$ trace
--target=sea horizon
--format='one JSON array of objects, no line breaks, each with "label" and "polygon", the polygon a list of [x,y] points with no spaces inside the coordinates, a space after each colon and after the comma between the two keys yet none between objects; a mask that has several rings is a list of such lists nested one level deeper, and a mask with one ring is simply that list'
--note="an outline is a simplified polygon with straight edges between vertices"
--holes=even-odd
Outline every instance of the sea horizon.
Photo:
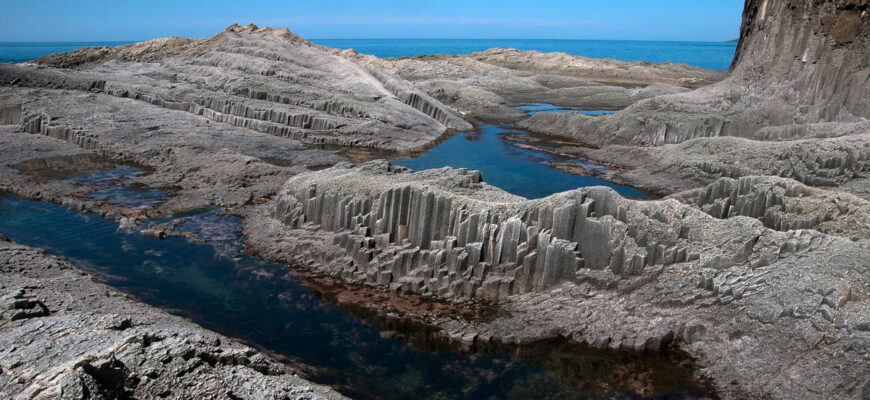
[{"label": "sea horizon", "polygon": [[[571,55],[595,58],[611,58],[623,61],[643,61],[660,63],[669,62],[680,63],[713,70],[728,70],[736,48],[736,43],[732,41],[668,41],[625,39],[457,39],[443,38],[412,38],[408,39],[390,38],[314,39],[306,39],[318,45],[341,49],[353,49],[358,52],[384,58],[394,58],[444,54],[456,55],[484,51],[495,48],[512,48],[525,51],[564,52]],[[49,42],[0,42],[0,62],[18,63],[33,60],[49,54],[72,51],[79,48],[97,46],[118,46],[135,43],[140,41],[53,41]]]}]

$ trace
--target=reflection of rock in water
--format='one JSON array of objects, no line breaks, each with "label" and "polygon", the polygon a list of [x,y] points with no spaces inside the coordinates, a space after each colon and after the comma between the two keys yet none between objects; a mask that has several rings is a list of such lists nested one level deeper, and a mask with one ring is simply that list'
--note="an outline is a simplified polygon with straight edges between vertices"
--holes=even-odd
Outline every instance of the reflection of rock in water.
[{"label": "reflection of rock in water", "polygon": [[130,178],[140,176],[146,172],[140,168],[127,165],[122,165],[111,169],[99,171],[66,179],[61,182],[81,185],[86,188],[86,192],[80,194],[81,196],[99,201],[121,209],[138,209],[150,207],[166,199],[167,191],[156,189],[148,189],[136,184],[132,184],[126,181]]},{"label": "reflection of rock in water", "polygon": [[223,215],[219,209],[213,209],[203,214],[185,218],[183,223],[176,228],[181,232],[188,232],[194,234],[198,239],[214,248],[216,255],[223,257],[231,258],[236,256],[242,252],[243,247],[237,233],[241,230],[241,220],[237,217]]},{"label": "reflection of rock in water", "polygon": [[[515,359],[538,367],[548,377],[556,380],[565,387],[576,388],[578,398],[598,397],[628,392],[650,397],[656,397],[683,392],[687,395],[705,397],[701,384],[689,368],[681,366],[660,353],[646,352],[642,353],[598,350],[561,339],[550,339],[527,344],[506,344],[472,332],[457,332],[452,335],[445,335],[439,327],[416,320],[374,310],[368,305],[338,302],[338,298],[332,293],[314,290],[323,298],[392,338],[409,342],[424,351],[432,353],[453,352],[468,357],[513,357],[504,360],[499,373],[504,374],[517,367]],[[448,373],[474,376],[484,376],[486,372],[462,363],[453,363],[443,366]],[[542,396],[548,389],[534,386],[526,389],[531,397]],[[522,385],[516,385],[511,393],[518,395],[523,391]],[[465,341],[473,337],[473,342]]]},{"label": "reflection of rock in water", "polygon": [[83,175],[118,167],[118,163],[109,159],[99,156],[93,153],[84,153],[71,155],[29,160],[10,166],[33,177],[42,182],[67,179]]},{"label": "reflection of rock in water", "polygon": [[[540,375],[533,374],[520,377],[526,383],[513,385],[505,398],[540,398],[549,394],[559,398],[608,398],[623,393],[633,393],[648,397],[673,396],[706,397],[703,386],[690,369],[659,353],[646,352],[642,353],[598,350],[561,339],[553,339],[518,345],[505,343],[471,332],[442,332],[441,328],[414,318],[408,318],[380,308],[383,304],[369,304],[360,293],[379,291],[357,286],[342,284],[303,274],[303,283],[321,298],[378,330],[385,336],[410,343],[425,352],[434,354],[448,352],[456,353],[473,359],[489,358],[493,361],[484,365],[474,363],[448,362],[441,367],[446,374],[471,377],[471,385],[483,387],[498,376],[506,377],[523,368],[523,363],[533,365],[541,370]],[[553,388],[550,379],[557,380],[563,389]],[[343,295],[348,291],[355,293],[349,299]],[[291,306],[292,298],[285,298],[286,305]],[[540,385],[527,385],[538,380]],[[570,388],[566,393],[563,388]]]}]

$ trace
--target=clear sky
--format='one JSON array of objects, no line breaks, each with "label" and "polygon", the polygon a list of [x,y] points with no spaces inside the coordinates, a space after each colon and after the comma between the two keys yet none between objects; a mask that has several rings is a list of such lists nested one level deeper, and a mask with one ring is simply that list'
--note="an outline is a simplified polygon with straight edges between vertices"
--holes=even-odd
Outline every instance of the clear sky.
[{"label": "clear sky", "polygon": [[213,35],[234,22],[242,24],[253,23],[261,26],[286,27],[304,37],[314,39],[339,38],[523,38],[724,41],[739,37],[743,0],[490,0],[472,1],[446,0],[300,1],[278,0],[249,1],[201,0],[111,0],[0,0],[0,41],[136,41],[168,36],[205,37]]}]

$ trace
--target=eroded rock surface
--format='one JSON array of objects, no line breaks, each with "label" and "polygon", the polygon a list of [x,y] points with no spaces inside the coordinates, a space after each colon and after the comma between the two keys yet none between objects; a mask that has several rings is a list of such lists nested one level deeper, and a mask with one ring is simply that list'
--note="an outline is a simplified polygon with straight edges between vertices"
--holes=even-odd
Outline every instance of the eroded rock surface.
[{"label": "eroded rock surface", "polygon": [[[335,277],[392,290],[461,300],[472,298],[498,300],[506,312],[489,322],[439,321],[443,329],[467,340],[483,337],[522,342],[561,335],[599,348],[657,350],[673,345],[693,356],[724,398],[868,398],[870,369],[868,206],[868,134],[867,1],[748,1],[732,74],[719,84],[723,74],[683,66],[589,60],[565,55],[496,50],[468,55],[385,60],[313,45],[285,30],[234,26],[208,40],[169,38],[111,49],[88,49],[44,58],[36,64],[0,66],[0,141],[3,145],[1,188],[83,209],[102,207],[76,199],[79,186],[38,180],[31,172],[57,163],[58,158],[97,154],[116,161],[134,162],[154,170],[136,182],[174,190],[175,196],[160,208],[167,212],[213,203],[246,215],[245,234],[250,248],[271,259],[300,262]],[[128,393],[163,394],[162,388],[217,395],[226,385],[288,392],[294,388],[270,381],[270,368],[234,381],[224,372],[241,366],[205,354],[234,352],[210,338],[183,342],[187,324],[148,337],[136,318],[97,320],[93,312],[63,313],[66,302],[45,288],[60,282],[83,283],[68,269],[59,281],[48,275],[29,278],[26,270],[8,274],[0,339],[25,333],[38,348],[22,363],[3,364],[1,378],[14,394],[101,393],[119,398]],[[535,101],[587,108],[626,109],[608,117],[540,113],[522,123],[531,130],[570,137],[602,148],[567,146],[569,152],[625,167],[613,179],[673,195],[661,201],[630,201],[605,188],[585,188],[530,201],[487,186],[478,172],[448,169],[413,172],[378,161],[354,169],[349,163],[305,174],[341,160],[333,152],[304,147],[303,142],[407,150],[431,143],[447,132],[471,127],[462,119],[517,119],[522,113],[510,106]],[[175,378],[170,385],[136,368],[153,365],[177,374],[191,369],[208,379]],[[60,354],[50,340],[77,340],[88,356]],[[9,265],[18,266],[34,250],[12,247]],[[37,358],[54,362],[48,372],[32,373]],[[107,330],[106,343],[92,341],[94,327]],[[72,328],[55,320],[62,317],[77,321]]]},{"label": "eroded rock surface", "polygon": [[[450,109],[404,80],[384,70],[366,69],[341,57],[326,52],[286,30],[233,25],[214,37],[200,40],[176,38],[161,39],[113,48],[87,48],[68,53],[51,55],[36,61],[37,65],[0,65],[0,82],[20,86],[91,91],[117,97],[133,99],[172,110],[185,111],[210,120],[315,144],[349,145],[397,150],[422,146],[444,134],[449,129],[471,129],[470,125]],[[26,106],[24,118],[29,131],[40,130],[40,123]],[[62,70],[43,66],[72,68],[76,70]]]},{"label": "eroded rock surface", "polygon": [[444,330],[469,332],[520,343],[559,334],[600,348],[658,350],[672,344],[694,356],[722,393],[732,398],[759,397],[793,398],[805,392],[859,399],[870,387],[870,362],[865,358],[870,332],[863,329],[870,307],[867,220],[870,203],[859,198],[810,188],[792,180],[766,177],[723,179],[707,187],[655,201],[627,200],[604,187],[584,188],[533,201],[513,196],[482,183],[478,172],[446,169],[412,172],[378,160],[356,168],[346,164],[292,178],[277,197],[273,216],[253,217],[246,222],[246,234],[255,249],[272,258],[291,257],[331,276],[406,292],[457,299],[478,298],[503,301],[510,314],[485,324],[442,320]]},{"label": "eroded rock surface", "polygon": [[[870,73],[870,61],[867,50],[870,46],[870,25],[866,2],[854,0],[822,1],[751,1],[746,2],[740,40],[730,76],[723,81],[686,93],[663,96],[638,102],[624,111],[601,119],[585,119],[575,115],[561,117],[574,120],[570,125],[579,125],[571,135],[594,144],[620,143],[649,144],[655,145],[678,143],[698,137],[735,136],[759,140],[774,140],[815,137],[827,122],[857,122],[870,117],[870,84],[867,78]],[[557,123],[542,116],[528,121],[527,126],[543,129],[548,123]],[[836,31],[838,27],[849,27],[848,41]]]},{"label": "eroded rock surface", "polygon": [[135,398],[258,398],[339,399],[344,397],[328,388],[313,384],[297,376],[286,366],[270,361],[257,351],[199,327],[188,321],[147,306],[109,288],[63,261],[38,250],[0,240],[0,380],[0,396],[7,399],[112,399]]},{"label": "eroded rock surface", "polygon": [[488,51],[455,56],[451,55],[420,56],[412,58],[382,59],[357,53],[351,50],[331,50],[348,59],[371,68],[387,70],[411,82],[445,104],[449,104],[466,117],[479,120],[520,119],[524,114],[509,107],[525,102],[540,102],[591,109],[621,109],[640,100],[660,95],[686,92],[691,88],[713,83],[725,77],[724,71],[710,71],[682,64],[637,62],[626,62],[609,59],[594,59],[559,53],[545,53],[507,49],[492,49]]}]

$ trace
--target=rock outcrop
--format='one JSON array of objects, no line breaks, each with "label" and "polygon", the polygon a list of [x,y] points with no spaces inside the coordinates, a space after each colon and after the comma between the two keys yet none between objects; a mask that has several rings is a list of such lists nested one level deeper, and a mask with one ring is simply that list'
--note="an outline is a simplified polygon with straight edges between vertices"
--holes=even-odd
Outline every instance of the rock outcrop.
[{"label": "rock outcrop", "polygon": [[825,191],[805,186],[792,180],[773,177],[752,176],[738,179],[722,178],[705,187],[679,193],[671,197],[688,204],[694,205],[713,217],[723,219],[739,216],[746,216],[760,220],[766,227],[780,231],[811,229],[837,236],[848,237],[856,239],[870,239],[870,215],[865,211],[870,209],[870,202],[850,194]]},{"label": "rock outcrop", "polygon": [[440,101],[453,107],[469,118],[488,121],[518,119],[525,115],[509,107],[526,102],[540,102],[591,109],[621,109],[640,100],[660,95],[686,92],[690,89],[719,81],[725,76],[724,71],[711,71],[682,64],[637,62],[626,62],[609,59],[595,59],[559,53],[545,53],[507,49],[492,49],[488,51],[463,55],[433,55],[410,58],[381,59],[357,53],[353,50],[331,51],[356,63],[380,70],[386,70],[411,82]]},{"label": "rock outcrop", "polygon": [[[35,61],[38,65],[0,65],[0,83],[17,86],[89,91],[138,100],[169,109],[185,111],[219,122],[312,143],[400,150],[423,146],[450,130],[472,129],[456,112],[404,80],[377,68],[366,68],[327,52],[286,30],[233,25],[212,38],[197,40],[176,38],[160,39],[113,48],[87,48],[68,53],[51,55]],[[64,70],[46,67],[77,68]]]},{"label": "rock outcrop", "polygon": [[34,249],[0,240],[0,343],[0,396],[7,399],[112,399],[135,398],[272,398],[303,399],[340,399],[344,397],[328,388],[313,384],[297,376],[286,366],[271,361],[255,350],[197,326],[190,322],[140,303],[97,282],[91,276],[79,271],[66,262]]},{"label": "rock outcrop", "polygon": [[521,342],[559,335],[600,348],[658,350],[673,345],[693,355],[721,393],[730,398],[762,397],[791,398],[808,391],[845,398],[860,398],[870,387],[866,353],[870,337],[863,328],[868,309],[868,202],[856,197],[810,188],[792,180],[767,177],[725,178],[705,187],[655,201],[627,200],[604,187],[582,188],[533,201],[513,196],[482,183],[476,171],[444,169],[413,172],[376,160],[356,168],[346,164],[292,178],[277,197],[272,216],[246,222],[245,234],[254,249],[270,258],[290,257],[330,276],[400,291],[455,299],[480,298],[500,301],[511,314],[489,322],[465,323],[443,320],[444,329],[478,332],[485,336]]},{"label": "rock outcrop", "polygon": [[[638,102],[622,112],[600,119],[590,119],[577,116],[562,116],[559,122],[549,116],[533,117],[525,125],[530,128],[557,134],[562,133],[593,144],[645,144],[658,145],[681,142],[695,138],[722,136],[735,136],[758,140],[779,140],[784,133],[791,138],[809,138],[829,122],[855,122],[870,118],[870,19],[867,2],[857,0],[817,1],[747,0],[744,12],[740,39],[729,77],[721,82],[686,93],[662,96]],[[556,126],[575,126],[572,132],[564,132]]]},{"label": "rock outcrop", "polygon": [[159,205],[164,214],[211,204],[233,207],[273,194],[290,176],[325,164],[329,165],[343,159],[332,151],[308,148],[299,141],[224,124],[211,123],[188,112],[145,104],[133,99],[118,98],[101,94],[51,89],[8,88],[0,96],[0,104],[21,104],[23,111],[19,124],[0,127],[0,142],[8,153],[0,162],[0,188],[31,198],[43,198],[60,203],[81,203],[81,199],[69,199],[77,190],[50,182],[38,182],[15,168],[20,162],[77,154],[83,150],[122,163],[132,163],[153,169],[153,173],[138,180],[140,184],[174,190],[173,198]]},{"label": "rock outcrop", "polygon": [[[174,198],[159,206],[165,213],[210,204],[236,208],[247,217],[244,234],[251,249],[273,259],[300,262],[334,277],[398,291],[458,300],[476,298],[498,301],[507,312],[487,321],[440,320],[443,329],[517,342],[560,336],[601,348],[657,351],[674,345],[692,355],[724,398],[868,397],[870,342],[868,202],[838,189],[868,198],[868,60],[867,1],[748,0],[732,75],[717,84],[720,74],[681,66],[587,60],[569,56],[498,50],[470,55],[386,60],[313,45],[286,30],[233,26],[212,38],[199,40],[171,38],[111,49],[89,49],[45,58],[34,64],[0,66],[0,149],[0,188],[85,209],[103,207],[74,197],[81,188],[69,183],[44,183],[27,171],[37,163],[53,165],[46,157],[97,155],[154,169],[136,183],[174,190]],[[84,312],[62,313],[59,297],[32,282],[83,284],[67,268],[59,281],[49,274],[30,278],[10,269],[2,284],[15,290],[3,298],[0,340],[12,342],[39,329],[33,349],[6,345],[0,382],[12,392],[46,396],[87,391],[116,397],[174,393],[209,396],[263,388],[284,396],[296,389],[253,353],[227,359],[212,354],[239,354],[209,337],[187,343],[180,339],[190,327],[169,328],[152,335],[142,323]],[[304,147],[303,143],[409,150],[429,144],[450,130],[469,129],[463,118],[516,118],[521,112],[508,108],[522,101],[549,101],[565,106],[626,109],[608,117],[541,113],[523,122],[528,129],[571,137],[602,148],[572,148],[572,152],[627,167],[614,178],[671,192],[690,189],[659,201],[626,200],[607,188],[583,188],[536,200],[520,199],[485,184],[479,171],[445,169],[413,172],[378,160],[356,168],[340,161],[333,152]],[[31,250],[14,248],[7,265],[30,265]],[[84,352],[59,354],[49,343],[66,340]],[[89,340],[94,326],[106,328],[105,344]],[[52,363],[34,374],[29,368],[44,358]],[[164,372],[179,375],[172,385],[161,380]]]},{"label": "rock outcrop", "polygon": [[334,232],[333,244],[347,251],[344,261],[327,259],[329,252],[319,254],[316,248],[306,252],[303,245],[294,251],[308,255],[335,274],[350,280],[386,286],[410,292],[453,298],[479,297],[491,300],[503,300],[513,294],[545,290],[564,280],[574,280],[579,270],[606,270],[619,275],[639,275],[648,264],[666,265],[698,258],[699,254],[686,252],[687,231],[676,221],[653,222],[665,218],[642,206],[629,207],[629,201],[607,188],[585,188],[533,201],[509,195],[480,182],[480,171],[442,169],[413,173],[381,161],[374,161],[355,169],[346,164],[291,179],[278,196],[275,217],[292,228],[317,229]]},{"label": "rock outcrop", "polygon": [[[667,194],[686,187],[679,181],[691,180],[693,185],[709,183],[722,176],[734,178],[752,175],[775,175],[796,179],[809,185],[834,186],[869,199],[862,177],[870,115],[870,11],[866,2],[849,0],[821,1],[750,0],[746,2],[740,40],[728,79],[689,92],[669,94],[640,100],[619,112],[599,118],[572,113],[564,114],[539,113],[520,123],[522,127],[537,132],[568,137],[599,147],[599,151],[579,151],[592,159],[621,165],[627,169],[617,180]],[[835,161],[829,151],[834,148],[844,156]]]}]

